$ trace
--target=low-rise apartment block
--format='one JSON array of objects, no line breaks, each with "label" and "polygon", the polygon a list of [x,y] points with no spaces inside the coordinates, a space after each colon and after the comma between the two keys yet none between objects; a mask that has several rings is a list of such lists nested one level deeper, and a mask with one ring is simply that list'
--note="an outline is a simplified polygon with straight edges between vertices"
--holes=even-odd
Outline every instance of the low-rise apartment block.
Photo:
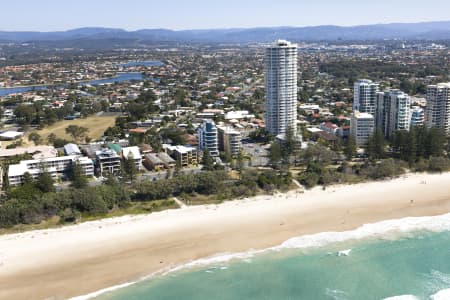
[{"label": "low-rise apartment block", "polygon": [[175,158],[175,160],[179,162],[182,167],[185,167],[191,165],[197,165],[198,163],[198,152],[196,148],[183,146],[166,146],[165,148],[168,154]]},{"label": "low-rise apartment block", "polygon": [[39,160],[24,160],[17,164],[9,166],[8,173],[9,186],[13,186],[22,185],[25,173],[29,173],[32,178],[36,178],[44,172],[48,172],[55,179],[61,174],[70,171],[74,164],[77,163],[81,165],[85,176],[94,176],[94,168],[92,160],[86,157],[78,157],[73,155],[71,156],[66,156],[51,158],[47,158]]},{"label": "low-rise apartment block", "polygon": [[112,174],[116,175],[120,173],[121,169],[121,159],[119,155],[114,151],[109,149],[101,149],[103,150],[96,151],[96,161],[98,170],[100,174],[104,176],[105,175]]},{"label": "low-rise apartment block", "polygon": [[122,154],[124,159],[133,159],[135,163],[136,167],[136,170],[141,170],[142,161],[142,157],[139,148],[140,147],[134,146],[130,147],[124,147],[122,150]]}]

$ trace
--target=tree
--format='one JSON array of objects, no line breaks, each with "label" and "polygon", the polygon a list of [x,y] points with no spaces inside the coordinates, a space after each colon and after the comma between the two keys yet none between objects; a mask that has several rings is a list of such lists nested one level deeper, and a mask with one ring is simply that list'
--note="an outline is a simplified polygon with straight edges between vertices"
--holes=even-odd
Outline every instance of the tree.
[{"label": "tree", "polygon": [[71,182],[72,180],[71,186],[79,189],[87,187],[88,183],[87,179],[84,173],[84,171],[81,165],[77,162],[75,162],[71,170]]},{"label": "tree", "polygon": [[400,159],[406,161],[411,165],[416,161],[417,155],[417,145],[416,134],[413,128],[410,132],[404,131],[399,131],[395,132],[392,138],[392,149],[395,155]]},{"label": "tree", "polygon": [[114,175],[115,174],[108,173],[106,178],[107,179],[103,181],[104,184],[108,186],[117,186],[119,183],[117,179]]},{"label": "tree", "polygon": [[439,172],[441,173],[445,171],[448,171],[450,167],[450,161],[448,158],[442,157],[430,157],[428,169],[433,172]]},{"label": "tree", "polygon": [[54,181],[50,173],[46,171],[43,171],[38,177],[36,182],[36,186],[41,192],[45,193],[54,192],[55,190],[54,185]]},{"label": "tree", "polygon": [[166,171],[165,178],[167,180],[171,178],[172,176],[172,172],[174,175],[177,167],[175,165],[175,170],[173,173],[171,169],[169,169]]},{"label": "tree", "polygon": [[[176,163],[173,175],[174,176],[176,177],[180,175],[181,173],[182,168],[181,161],[182,160],[178,159],[177,158]],[[170,170],[167,171],[168,177],[169,179],[170,177]]]},{"label": "tree", "polygon": [[297,140],[296,140],[294,128],[290,127],[288,127],[285,134],[285,138],[283,142],[283,157],[287,160],[289,160],[289,157],[293,154],[297,147]]},{"label": "tree", "polygon": [[426,145],[426,153],[429,157],[434,156],[443,156],[444,152],[446,139],[446,135],[444,131],[440,129],[436,128],[430,128],[428,131],[427,141],[425,147]]},{"label": "tree", "polygon": [[242,174],[244,167],[245,156],[242,150],[238,152],[237,159],[237,166],[239,174],[239,179],[242,179]]},{"label": "tree", "polygon": [[38,145],[42,143],[42,137],[36,132],[32,132],[31,134],[30,132],[28,139],[34,143],[36,145]]},{"label": "tree", "polygon": [[163,150],[161,139],[161,137],[158,131],[158,128],[154,127],[152,127],[145,133],[146,139],[146,143],[147,143],[152,147],[153,151],[158,152],[162,152]]},{"label": "tree", "polygon": [[81,126],[75,125],[69,125],[65,130],[65,131],[69,136],[70,134],[74,141],[78,141],[86,138],[88,130],[90,129]]},{"label": "tree", "polygon": [[44,121],[47,125],[51,125],[55,123],[58,119],[58,116],[56,112],[55,113],[55,109],[50,109],[48,108],[44,110]]},{"label": "tree", "polygon": [[319,183],[320,177],[320,175],[316,173],[312,172],[306,172],[301,179],[301,183],[307,187],[307,188],[311,188],[315,186]]},{"label": "tree", "polygon": [[301,152],[300,153],[300,158],[306,163],[314,162],[319,164],[325,166],[329,164],[338,157],[336,153],[333,151],[324,146],[319,144],[314,144],[316,145],[309,145],[306,149]]},{"label": "tree", "polygon": [[50,144],[54,144],[54,143],[57,138],[57,137],[54,133],[50,133],[47,138],[48,143]]},{"label": "tree", "polygon": [[273,136],[264,128],[258,128],[257,130],[250,132],[249,137],[253,140],[266,143],[272,140],[273,140]]},{"label": "tree", "polygon": [[272,142],[272,143],[269,150],[269,161],[271,165],[276,166],[279,164],[282,158],[282,151],[281,147],[279,143],[275,141],[276,142]]},{"label": "tree", "polygon": [[186,91],[180,88],[178,88],[175,93],[174,97],[175,105],[180,106],[187,106],[189,105],[188,101],[186,101],[187,96],[188,96]]},{"label": "tree", "polygon": [[211,155],[210,154],[209,150],[206,147],[203,152],[202,163],[203,167],[202,169],[206,171],[210,171],[214,170],[214,161]]},{"label": "tree", "polygon": [[14,115],[15,115],[20,125],[30,125],[35,118],[36,114],[36,112],[34,106],[25,104],[19,104],[14,111]]},{"label": "tree", "polygon": [[385,157],[385,153],[386,141],[382,132],[378,129],[376,129],[373,134],[369,138],[367,145],[367,153],[370,159],[377,160],[377,159],[381,159]]},{"label": "tree", "polygon": [[134,158],[133,154],[130,152],[124,161],[124,170],[128,177],[131,182],[136,178],[137,172],[136,164]]},{"label": "tree", "polygon": [[134,102],[130,102],[129,104],[128,102],[127,109],[129,113],[130,119],[132,121],[133,121],[141,119],[145,117],[147,113],[146,106],[145,104],[138,103]]},{"label": "tree", "polygon": [[349,136],[346,144],[344,149],[344,153],[348,161],[349,160],[350,160],[356,155],[357,147],[355,140],[353,136]]}]

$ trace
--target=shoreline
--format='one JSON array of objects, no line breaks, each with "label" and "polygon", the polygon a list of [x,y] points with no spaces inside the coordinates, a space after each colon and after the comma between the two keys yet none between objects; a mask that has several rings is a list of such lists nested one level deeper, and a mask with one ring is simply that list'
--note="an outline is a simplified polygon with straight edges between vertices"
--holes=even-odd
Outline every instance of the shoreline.
[{"label": "shoreline", "polygon": [[[317,249],[331,245],[334,248],[341,244],[345,244],[344,250],[339,250],[331,252],[339,256],[349,256],[353,249],[348,247],[354,244],[381,239],[395,240],[407,237],[411,237],[411,234],[422,234],[423,231],[436,233],[450,231],[450,213],[443,215],[428,217],[409,217],[400,219],[381,221],[376,223],[366,224],[353,230],[338,232],[326,232],[292,238],[284,242],[280,245],[269,248],[238,253],[224,253],[188,262],[170,269],[157,271],[134,281],[126,282],[84,295],[70,298],[69,300],[85,300],[97,298],[109,293],[129,287],[142,282],[169,275],[172,273],[194,270],[198,268],[223,266],[225,264],[231,263],[253,258],[260,255],[275,253],[285,250],[302,249]],[[439,292],[450,292],[450,290],[443,290]]]},{"label": "shoreline", "polygon": [[160,212],[148,215],[128,216],[89,222],[53,229],[26,232],[0,236],[0,299],[64,299],[84,295],[147,277],[152,274],[220,253],[234,253],[245,252],[255,249],[265,249],[277,246],[295,237],[333,231],[338,232],[353,230],[365,224],[408,217],[417,217],[442,215],[450,212],[450,173],[438,174],[412,174],[388,181],[332,186],[324,190],[317,188],[301,193],[296,191],[270,196],[259,196],[243,200],[236,200],[217,205],[198,206]]}]

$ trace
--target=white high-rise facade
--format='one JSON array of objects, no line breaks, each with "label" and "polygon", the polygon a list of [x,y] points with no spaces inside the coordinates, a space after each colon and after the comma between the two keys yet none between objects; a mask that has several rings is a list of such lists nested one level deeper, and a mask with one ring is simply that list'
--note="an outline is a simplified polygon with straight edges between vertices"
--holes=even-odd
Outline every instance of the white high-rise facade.
[{"label": "white high-rise facade", "polygon": [[377,94],[379,90],[379,86],[378,84],[366,79],[355,81],[354,86],[354,94],[353,111],[359,111],[359,112],[372,114],[374,117],[376,112],[377,98]]},{"label": "white high-rise facade", "polygon": [[411,127],[418,126],[422,126],[424,125],[425,115],[423,108],[417,106],[413,106],[411,112],[411,121],[410,125]]},{"label": "white high-rise facade", "polygon": [[210,119],[205,119],[202,123],[198,130],[198,135],[199,141],[198,146],[199,150],[203,150],[207,149],[212,157],[219,157],[218,140],[218,131],[214,121]]},{"label": "white high-rise facade", "polygon": [[450,133],[450,83],[441,83],[436,85],[429,85],[427,89],[427,96],[426,119],[426,126],[430,128],[432,127],[441,129],[445,130],[446,133]]},{"label": "white high-rise facade", "polygon": [[357,146],[365,146],[367,143],[371,135],[374,133],[375,123],[373,115],[366,113],[362,113],[357,111],[353,113],[351,120],[351,125],[350,132],[351,136],[355,139]]},{"label": "white high-rise facade", "polygon": [[388,90],[388,91],[376,93],[378,98],[376,109],[376,125],[383,133],[387,137],[391,137],[394,132],[400,130],[409,130],[410,126],[410,120],[411,116],[410,109],[411,101],[409,96],[400,90]]},{"label": "white high-rise facade", "polygon": [[297,105],[297,45],[284,40],[278,40],[266,49],[265,56],[265,95],[266,99],[265,106],[266,110],[265,115],[266,128],[273,135],[285,134],[288,128],[292,128],[296,135]]}]

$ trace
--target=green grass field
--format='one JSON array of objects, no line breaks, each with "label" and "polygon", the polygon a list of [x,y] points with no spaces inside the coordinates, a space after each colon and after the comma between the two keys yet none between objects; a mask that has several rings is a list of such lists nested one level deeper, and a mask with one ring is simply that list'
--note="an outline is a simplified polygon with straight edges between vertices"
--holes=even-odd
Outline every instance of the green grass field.
[{"label": "green grass field", "polygon": [[105,130],[109,127],[114,126],[116,117],[114,116],[93,116],[86,118],[82,119],[70,120],[66,120],[60,121],[52,125],[41,130],[37,131],[41,136],[45,144],[47,142],[47,138],[52,132],[59,138],[71,140],[71,138],[67,133],[66,135],[65,129],[70,125],[76,125],[88,128],[89,129],[88,134],[89,137],[94,140],[98,139],[102,137]]}]

